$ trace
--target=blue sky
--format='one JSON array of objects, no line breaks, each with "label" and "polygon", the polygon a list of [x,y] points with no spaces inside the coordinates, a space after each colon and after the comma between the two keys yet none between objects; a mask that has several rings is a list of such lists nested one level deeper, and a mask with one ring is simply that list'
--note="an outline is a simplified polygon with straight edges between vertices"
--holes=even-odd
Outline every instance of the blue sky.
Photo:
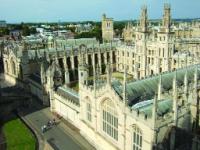
[{"label": "blue sky", "polygon": [[101,14],[106,13],[108,17],[112,17],[116,20],[134,19],[138,19],[140,13],[140,9],[143,4],[147,4],[148,10],[149,18],[162,18],[163,3],[167,2],[171,4],[172,10],[172,18],[193,18],[200,17],[200,0],[0,0],[0,20],[5,20],[8,22],[38,22],[42,21],[46,22],[50,22],[54,21],[57,22],[58,20],[63,21],[79,21],[92,20],[96,21],[101,19]]}]

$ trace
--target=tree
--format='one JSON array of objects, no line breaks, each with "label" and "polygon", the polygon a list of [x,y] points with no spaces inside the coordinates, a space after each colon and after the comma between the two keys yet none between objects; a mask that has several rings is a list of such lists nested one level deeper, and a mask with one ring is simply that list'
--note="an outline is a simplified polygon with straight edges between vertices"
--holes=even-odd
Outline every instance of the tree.
[{"label": "tree", "polygon": [[10,30],[6,27],[7,28],[0,28],[0,36],[9,35]]},{"label": "tree", "polygon": [[30,30],[28,26],[27,25],[23,25],[22,28],[22,35],[25,36],[29,36],[30,34]]},{"label": "tree", "polygon": [[71,32],[75,33],[75,29],[77,28],[73,27],[66,27],[66,29],[71,31]]},{"label": "tree", "polygon": [[102,31],[100,26],[96,25],[95,26],[92,30],[88,32],[84,32],[76,34],[75,37],[76,39],[81,38],[95,38],[99,41],[102,42]]}]

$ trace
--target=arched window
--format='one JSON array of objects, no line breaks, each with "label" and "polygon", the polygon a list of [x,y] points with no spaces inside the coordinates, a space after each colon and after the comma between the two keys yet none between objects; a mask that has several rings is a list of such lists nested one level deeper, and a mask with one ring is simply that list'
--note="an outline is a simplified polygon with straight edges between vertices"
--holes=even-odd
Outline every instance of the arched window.
[{"label": "arched window", "polygon": [[92,120],[92,115],[91,114],[92,110],[91,106],[91,102],[89,98],[87,98],[86,101],[86,117],[87,121],[91,122]]},{"label": "arched window", "polygon": [[11,66],[12,70],[11,71],[14,76],[16,73],[16,68],[15,63],[13,59],[11,59]]},{"label": "arched window", "polygon": [[113,102],[110,100],[108,99],[104,101],[102,105],[102,115],[103,127],[103,131],[108,135],[113,138],[113,139],[118,140],[118,117],[116,109],[114,106]]},{"label": "arched window", "polygon": [[23,79],[23,72],[22,65],[19,66],[20,72],[20,79]]},{"label": "arched window", "polygon": [[133,129],[133,137],[132,140],[133,138],[132,144],[133,142],[133,150],[142,150],[142,133],[140,129],[136,126],[134,126]]},{"label": "arched window", "polygon": [[5,61],[5,72],[9,73],[7,72],[9,72],[8,66],[8,62],[6,61]]}]

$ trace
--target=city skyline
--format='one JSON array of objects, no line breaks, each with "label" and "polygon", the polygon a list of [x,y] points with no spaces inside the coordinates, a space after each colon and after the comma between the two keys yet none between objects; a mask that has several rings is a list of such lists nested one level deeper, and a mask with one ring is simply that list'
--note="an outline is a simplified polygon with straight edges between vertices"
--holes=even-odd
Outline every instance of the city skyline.
[{"label": "city skyline", "polygon": [[[104,12],[110,17],[114,18],[116,20],[134,20],[139,18],[140,12],[142,5],[147,5],[148,9],[148,17],[151,19],[161,19],[162,15],[163,3],[169,3],[172,8],[172,18],[198,18],[198,12],[200,4],[200,1],[194,0],[193,2],[177,0],[176,1],[168,0],[163,1],[155,0],[128,0],[130,1],[118,0],[117,4],[114,0],[88,0],[84,1],[76,0],[72,1],[66,0],[60,0],[56,1],[50,0],[38,0],[32,1],[28,0],[0,0],[1,3],[0,8],[0,20],[5,20],[10,23],[31,22],[59,22],[57,21],[65,22],[88,21],[101,21],[101,16]],[[184,11],[188,9],[190,11]]]}]

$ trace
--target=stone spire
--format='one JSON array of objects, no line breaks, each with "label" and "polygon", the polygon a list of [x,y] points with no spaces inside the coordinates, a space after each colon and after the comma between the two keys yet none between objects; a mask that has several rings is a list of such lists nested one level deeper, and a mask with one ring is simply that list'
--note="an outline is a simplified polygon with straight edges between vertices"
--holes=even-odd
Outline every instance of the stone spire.
[{"label": "stone spire", "polygon": [[88,70],[87,66],[85,62],[85,54],[82,52],[80,52],[79,55],[79,64],[78,68],[79,80],[79,88],[83,87],[81,86],[85,84],[87,85],[88,75]]},{"label": "stone spire", "polygon": [[85,56],[84,52],[80,50],[79,53],[79,66],[84,66],[86,63]]},{"label": "stone spire", "polygon": [[142,10],[140,18],[140,31],[142,32],[146,32],[147,31],[148,17],[147,11],[147,7],[145,4],[142,8]]},{"label": "stone spire", "polygon": [[106,15],[105,12],[102,16],[102,20],[105,20],[106,19]]},{"label": "stone spire", "polygon": [[42,61],[40,65],[40,70],[41,80],[42,84],[44,84],[45,78],[45,74],[44,63]]},{"label": "stone spire", "polygon": [[196,64],[194,75],[194,86],[193,84],[194,88],[193,86],[194,92],[193,90],[194,94],[193,92],[194,96],[194,100],[196,104],[196,102],[198,97],[197,91],[197,87],[198,73],[198,68]]},{"label": "stone spire", "polygon": [[99,87],[101,84],[100,71],[100,67],[98,63],[97,64],[95,69],[96,71],[95,70],[96,82],[97,82],[96,86]]},{"label": "stone spire", "polygon": [[128,22],[127,26],[126,24],[126,29],[130,29],[128,30],[132,29],[132,23],[130,22]]},{"label": "stone spire", "polygon": [[39,51],[35,50],[35,59],[38,60],[39,59],[38,52]]},{"label": "stone spire", "polygon": [[111,85],[111,74],[112,76],[110,64],[108,62],[106,70],[107,72],[107,84]]},{"label": "stone spire", "polygon": [[158,98],[157,96],[158,100],[161,100],[162,90],[162,75],[159,76],[158,89]]},{"label": "stone spire", "polygon": [[198,73],[198,66],[196,64],[194,75],[194,89],[198,88],[197,87],[197,83]]},{"label": "stone spire", "polygon": [[166,30],[166,32],[170,32],[171,20],[171,8],[169,4],[164,4],[164,12],[162,22],[163,29],[164,27]]},{"label": "stone spire", "polygon": [[157,117],[157,106],[158,96],[156,93],[155,96],[153,100],[153,104],[152,115],[153,127],[155,128]]},{"label": "stone spire", "polygon": [[178,110],[177,97],[177,73],[176,71],[174,76],[173,83],[173,105],[174,119],[173,117],[174,122],[174,126],[178,125],[177,124],[177,119],[178,113],[177,115],[178,111],[177,108]]},{"label": "stone spire", "polygon": [[185,101],[188,102],[188,71],[186,67],[186,71],[184,77],[184,89]]},{"label": "stone spire", "polygon": [[127,100],[126,95],[127,79],[127,67],[125,63],[124,68],[124,75],[123,88],[123,98],[125,105],[126,103],[126,98]]}]

